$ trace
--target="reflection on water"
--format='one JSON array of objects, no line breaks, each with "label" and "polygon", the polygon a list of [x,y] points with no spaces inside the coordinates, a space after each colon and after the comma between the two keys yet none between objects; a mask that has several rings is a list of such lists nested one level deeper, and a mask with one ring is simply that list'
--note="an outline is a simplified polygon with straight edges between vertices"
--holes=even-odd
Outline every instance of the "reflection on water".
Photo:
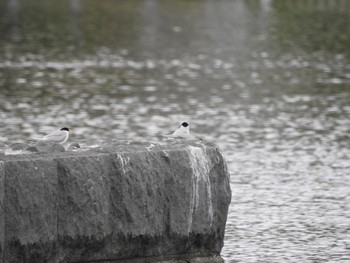
[{"label": "reflection on water", "polygon": [[225,244],[222,254],[227,262],[287,262],[350,261],[350,180],[349,146],[350,122],[350,52],[350,1],[325,0],[316,2],[311,0],[281,1],[266,0],[208,1],[133,0],[120,2],[83,0],[34,2],[27,0],[7,0],[0,3],[0,92],[0,145],[15,142],[23,142],[64,126],[73,127],[72,141],[87,140],[141,140],[160,141],[162,135],[171,133],[184,120],[190,122],[192,131],[206,139],[214,141],[221,147],[229,166],[233,195],[227,224]]}]

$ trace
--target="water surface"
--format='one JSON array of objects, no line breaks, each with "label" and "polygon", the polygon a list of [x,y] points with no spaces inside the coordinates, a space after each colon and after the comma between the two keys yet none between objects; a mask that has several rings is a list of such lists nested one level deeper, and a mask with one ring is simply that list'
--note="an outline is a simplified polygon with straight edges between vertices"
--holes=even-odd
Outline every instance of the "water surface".
[{"label": "water surface", "polygon": [[9,0],[0,2],[0,144],[25,141],[64,126],[73,128],[72,141],[87,139],[97,140],[107,139],[161,141],[161,134],[170,134],[183,120],[190,123],[192,132],[218,144],[226,158],[231,176],[232,197],[226,230],[225,245],[221,253],[227,262],[331,262],[350,261],[350,138],[350,26],[350,1],[311,0],[281,1],[265,0],[203,1],[137,0],[117,2],[112,0],[96,1],[90,0],[52,1]]}]

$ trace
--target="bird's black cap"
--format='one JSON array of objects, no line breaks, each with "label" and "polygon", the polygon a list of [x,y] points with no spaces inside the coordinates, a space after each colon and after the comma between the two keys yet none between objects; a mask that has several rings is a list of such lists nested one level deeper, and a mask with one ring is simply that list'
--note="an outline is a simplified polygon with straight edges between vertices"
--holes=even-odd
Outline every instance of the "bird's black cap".
[{"label": "bird's black cap", "polygon": [[184,127],[186,127],[190,125],[186,122],[183,122],[181,125]]},{"label": "bird's black cap", "polygon": [[66,127],[59,129],[63,131],[64,129],[64,131],[68,131],[70,130]]}]

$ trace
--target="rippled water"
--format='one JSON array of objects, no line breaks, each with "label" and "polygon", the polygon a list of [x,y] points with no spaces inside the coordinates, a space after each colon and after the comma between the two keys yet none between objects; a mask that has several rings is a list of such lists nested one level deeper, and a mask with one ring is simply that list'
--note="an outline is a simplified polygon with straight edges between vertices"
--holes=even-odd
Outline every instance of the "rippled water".
[{"label": "rippled water", "polygon": [[222,254],[227,262],[343,262],[350,261],[350,65],[350,1],[313,0],[279,1],[267,0],[203,1],[137,0],[117,2],[111,0],[97,1],[90,0],[52,1],[7,0],[0,3],[0,121],[0,145],[15,142],[24,142],[62,126],[73,127],[71,141],[87,139],[99,140],[107,139],[160,141],[163,134],[170,134],[184,119],[190,123],[192,132],[218,144],[226,158],[231,176],[232,199],[227,223],[225,243]]}]

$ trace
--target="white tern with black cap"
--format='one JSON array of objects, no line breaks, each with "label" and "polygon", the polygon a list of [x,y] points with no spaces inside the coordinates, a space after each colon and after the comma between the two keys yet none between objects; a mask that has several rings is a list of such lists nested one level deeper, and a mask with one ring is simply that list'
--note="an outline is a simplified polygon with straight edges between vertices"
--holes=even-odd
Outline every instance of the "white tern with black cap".
[{"label": "white tern with black cap", "polygon": [[40,140],[44,141],[48,141],[60,144],[63,144],[68,140],[69,136],[69,129],[65,127],[57,131],[54,131],[45,136]]},{"label": "white tern with black cap", "polygon": [[172,134],[170,135],[168,135],[165,137],[172,138],[191,139],[194,137],[190,134],[189,125],[187,122],[182,122],[181,126]]}]

